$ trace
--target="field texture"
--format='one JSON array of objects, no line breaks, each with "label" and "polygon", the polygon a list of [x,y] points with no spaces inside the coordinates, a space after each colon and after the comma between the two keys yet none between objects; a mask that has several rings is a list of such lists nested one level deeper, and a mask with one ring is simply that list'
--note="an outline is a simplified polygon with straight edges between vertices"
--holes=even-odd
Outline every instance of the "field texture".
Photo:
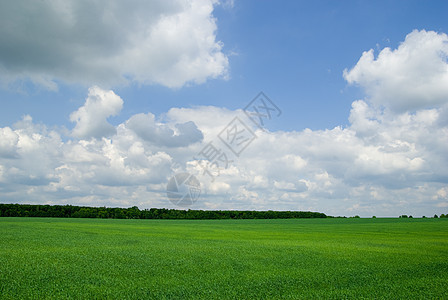
[{"label": "field texture", "polygon": [[308,299],[312,298],[333,299],[347,298],[356,299],[413,299],[448,298],[448,219],[306,219],[284,220],[122,220],[88,219],[12,218],[0,218],[0,299],[7,299],[153,299]]}]

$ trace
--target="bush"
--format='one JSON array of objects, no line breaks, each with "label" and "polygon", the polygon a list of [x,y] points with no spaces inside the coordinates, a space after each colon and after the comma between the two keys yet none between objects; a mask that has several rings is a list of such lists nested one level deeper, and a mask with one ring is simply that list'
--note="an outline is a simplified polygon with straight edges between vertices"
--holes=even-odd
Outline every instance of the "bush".
[{"label": "bush", "polygon": [[438,218],[437,213],[436,215],[435,213],[434,218]]}]

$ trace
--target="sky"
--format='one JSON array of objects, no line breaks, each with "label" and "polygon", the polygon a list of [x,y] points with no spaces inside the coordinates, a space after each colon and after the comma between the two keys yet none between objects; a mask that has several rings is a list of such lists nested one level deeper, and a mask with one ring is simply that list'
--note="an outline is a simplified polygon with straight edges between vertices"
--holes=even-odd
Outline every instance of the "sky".
[{"label": "sky", "polygon": [[[161,0],[141,1],[18,0],[0,2],[0,203],[14,203],[153,208],[265,210],[310,210],[337,216],[430,216],[448,212],[448,25],[446,1],[322,1]],[[197,180],[183,186],[192,204],[184,207],[166,195],[168,184],[177,174],[188,174]]]}]

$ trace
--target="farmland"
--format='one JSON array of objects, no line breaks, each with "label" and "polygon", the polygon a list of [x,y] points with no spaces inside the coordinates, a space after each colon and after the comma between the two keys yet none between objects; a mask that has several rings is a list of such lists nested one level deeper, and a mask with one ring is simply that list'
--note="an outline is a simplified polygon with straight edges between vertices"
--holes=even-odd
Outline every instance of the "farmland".
[{"label": "farmland", "polygon": [[160,299],[241,299],[378,298],[448,298],[448,219],[313,219],[239,220],[137,220],[38,218],[0,218],[0,299],[114,298],[119,299],[147,298]]}]

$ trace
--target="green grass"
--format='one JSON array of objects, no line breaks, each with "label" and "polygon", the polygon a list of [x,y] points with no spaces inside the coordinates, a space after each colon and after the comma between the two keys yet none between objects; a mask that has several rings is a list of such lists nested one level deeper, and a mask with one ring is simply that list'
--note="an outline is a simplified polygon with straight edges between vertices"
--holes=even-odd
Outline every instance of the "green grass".
[{"label": "green grass", "polygon": [[279,299],[341,298],[362,299],[415,299],[448,298],[448,219],[306,219],[284,220],[127,220],[26,218],[0,218],[0,298],[5,299],[150,299]]}]

